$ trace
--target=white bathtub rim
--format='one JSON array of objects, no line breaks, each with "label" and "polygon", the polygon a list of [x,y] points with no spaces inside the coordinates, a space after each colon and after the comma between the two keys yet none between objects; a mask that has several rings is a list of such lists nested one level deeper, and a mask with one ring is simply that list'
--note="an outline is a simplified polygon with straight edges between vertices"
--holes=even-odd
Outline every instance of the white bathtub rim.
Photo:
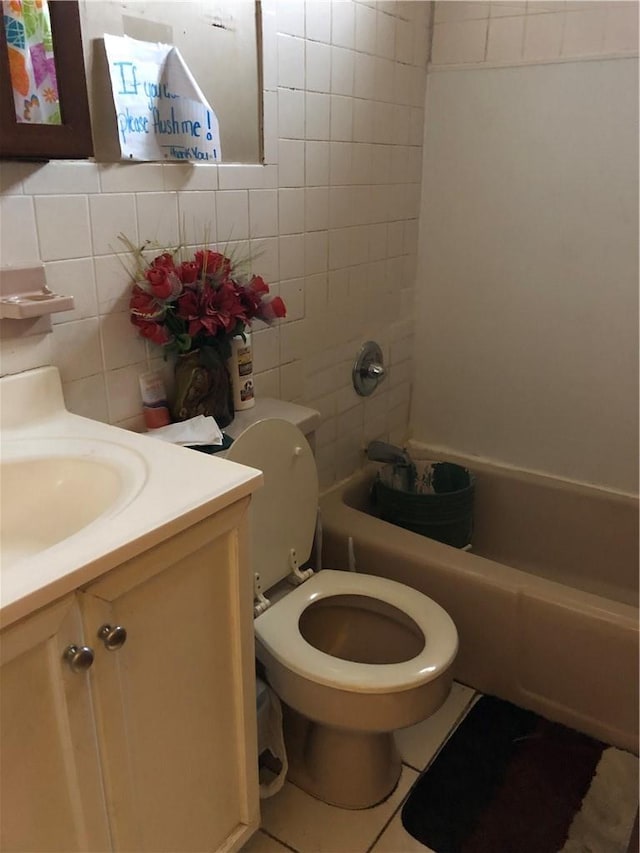
[{"label": "white bathtub rim", "polygon": [[460,451],[443,445],[435,445],[409,438],[405,444],[410,456],[417,461],[428,459],[451,461],[469,468],[494,472],[507,476],[517,476],[538,482],[544,481],[549,487],[578,489],[587,493],[600,492],[602,497],[619,498],[629,501],[638,501],[640,492],[627,491],[600,484],[558,475],[541,470],[525,468],[504,461]]}]

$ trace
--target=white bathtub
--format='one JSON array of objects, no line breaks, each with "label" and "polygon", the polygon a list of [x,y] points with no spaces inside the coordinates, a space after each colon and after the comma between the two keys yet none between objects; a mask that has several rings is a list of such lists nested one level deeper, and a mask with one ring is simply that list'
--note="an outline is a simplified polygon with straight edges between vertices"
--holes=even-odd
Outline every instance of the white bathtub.
[{"label": "white bathtub", "polygon": [[638,751],[638,507],[636,499],[541,476],[457,459],[476,473],[473,550],[466,553],[394,526],[375,517],[368,497],[374,466],[327,492],[321,499],[324,568],[348,567],[348,537],[352,536],[357,570],[398,580],[430,596],[448,610],[458,628],[460,644],[454,678],[486,693],[497,695],[622,748]]}]

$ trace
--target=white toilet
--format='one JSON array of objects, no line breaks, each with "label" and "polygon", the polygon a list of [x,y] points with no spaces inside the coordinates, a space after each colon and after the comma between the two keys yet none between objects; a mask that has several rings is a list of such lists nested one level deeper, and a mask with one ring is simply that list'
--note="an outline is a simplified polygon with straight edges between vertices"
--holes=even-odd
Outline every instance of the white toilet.
[{"label": "white toilet", "polygon": [[288,778],[302,789],[328,803],[347,808],[369,808],[388,796],[398,781],[401,767],[392,732],[427,718],[439,708],[449,693],[458,643],[455,625],[446,612],[428,597],[398,582],[350,571],[298,569],[310,559],[316,525],[318,501],[318,478],[313,453],[303,433],[293,424],[279,418],[259,421],[240,434],[228,453],[228,459],[262,469],[266,484],[252,498],[252,569],[260,576],[256,585],[255,620],[256,656],[264,668],[265,679],[283,702],[284,729],[289,765]]}]

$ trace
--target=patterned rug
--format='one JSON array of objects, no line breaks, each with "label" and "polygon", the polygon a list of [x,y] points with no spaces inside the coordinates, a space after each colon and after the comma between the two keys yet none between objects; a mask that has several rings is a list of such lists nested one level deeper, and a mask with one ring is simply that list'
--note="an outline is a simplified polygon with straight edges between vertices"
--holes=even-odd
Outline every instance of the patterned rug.
[{"label": "patterned rug", "polygon": [[638,807],[638,758],[497,698],[485,696],[476,703],[433,762],[415,784],[402,811],[402,823],[409,834],[436,853],[626,853]]}]

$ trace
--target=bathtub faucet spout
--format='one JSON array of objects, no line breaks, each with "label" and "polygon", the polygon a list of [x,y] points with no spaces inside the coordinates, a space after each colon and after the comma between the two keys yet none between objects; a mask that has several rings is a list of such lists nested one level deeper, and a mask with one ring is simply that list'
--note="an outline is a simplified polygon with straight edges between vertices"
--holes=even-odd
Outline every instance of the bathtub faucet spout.
[{"label": "bathtub faucet spout", "polygon": [[375,461],[385,463],[392,463],[396,465],[412,466],[412,462],[406,450],[382,441],[375,440],[370,442],[366,450],[367,458],[371,461]]}]

